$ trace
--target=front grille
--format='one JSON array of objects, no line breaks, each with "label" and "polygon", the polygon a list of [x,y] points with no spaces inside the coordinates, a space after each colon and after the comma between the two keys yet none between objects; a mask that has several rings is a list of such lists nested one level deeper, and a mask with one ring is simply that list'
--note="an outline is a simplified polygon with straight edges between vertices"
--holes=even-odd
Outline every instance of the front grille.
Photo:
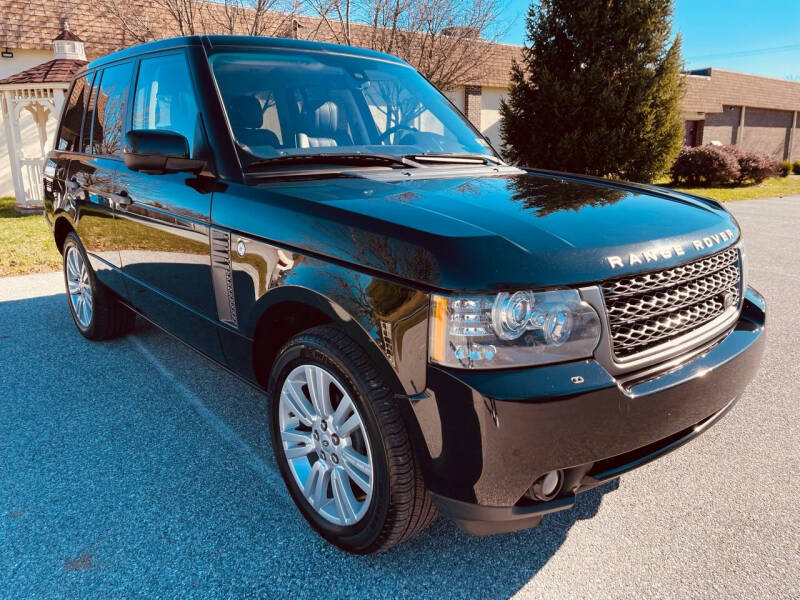
[{"label": "front grille", "polygon": [[617,358],[626,358],[685,334],[718,317],[730,306],[738,304],[741,284],[739,253],[736,248],[729,248],[714,255],[670,269],[606,281],[602,286],[609,321],[613,352]]}]

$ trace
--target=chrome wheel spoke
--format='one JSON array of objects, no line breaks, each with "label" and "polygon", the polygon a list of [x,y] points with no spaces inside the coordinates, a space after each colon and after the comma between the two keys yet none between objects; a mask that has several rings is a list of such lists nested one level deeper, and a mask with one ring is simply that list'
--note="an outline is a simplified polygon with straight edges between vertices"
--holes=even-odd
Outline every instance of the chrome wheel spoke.
[{"label": "chrome wheel spoke", "polygon": [[346,474],[359,488],[365,492],[371,492],[371,483],[372,469],[369,460],[366,456],[361,455],[349,448],[344,448],[341,454],[341,464]]},{"label": "chrome wheel spoke", "polygon": [[330,384],[330,379],[326,371],[320,368],[309,365],[305,365],[305,371],[306,381],[308,388],[310,397],[318,416],[325,418],[331,413],[330,394],[329,388]]},{"label": "chrome wheel spoke", "polygon": [[68,293],[73,296],[79,294],[81,288],[80,283],[70,278],[67,283],[68,289]]},{"label": "chrome wheel spoke", "polygon": [[299,421],[310,427],[314,418],[314,407],[309,404],[302,392],[292,382],[287,381],[282,392],[282,400],[285,400],[299,420]]},{"label": "chrome wheel spoke", "polygon": [[283,431],[281,434],[281,438],[285,445],[288,458],[289,451],[301,446],[308,449],[302,454],[306,454],[314,449],[312,435],[294,430],[289,431]]},{"label": "chrome wheel spoke", "polygon": [[333,469],[331,476],[331,482],[334,499],[337,509],[345,524],[351,524],[355,521],[358,508],[356,499],[353,495],[345,476],[341,469]]},{"label": "chrome wheel spoke", "polygon": [[303,493],[311,505],[318,509],[322,506],[324,500],[327,500],[327,491],[330,480],[330,471],[320,460],[314,463],[304,486]]},{"label": "chrome wheel spoke", "polygon": [[346,419],[354,410],[352,401],[346,393],[342,398],[333,415],[333,420],[334,424],[337,428],[341,428]]},{"label": "chrome wheel spoke", "polygon": [[340,436],[345,437],[350,435],[362,426],[361,420],[358,414],[354,412],[351,417],[350,417],[337,429]]}]

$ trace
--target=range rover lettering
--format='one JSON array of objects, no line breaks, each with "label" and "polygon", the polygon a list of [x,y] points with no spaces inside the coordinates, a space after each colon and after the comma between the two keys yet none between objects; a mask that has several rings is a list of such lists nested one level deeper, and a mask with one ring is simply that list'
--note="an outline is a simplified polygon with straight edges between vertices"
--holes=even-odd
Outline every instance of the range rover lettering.
[{"label": "range rover lettering", "polygon": [[263,389],[275,455],[288,492],[307,521],[325,539],[352,553],[369,553],[389,548],[426,527],[439,512],[473,535],[535,527],[547,513],[571,509],[576,495],[653,460],[700,435],[730,410],[758,367],[765,337],[765,302],[746,282],[746,255],[738,224],[720,203],[652,186],[509,166],[453,105],[406,62],[388,55],[356,48],[293,40],[250,37],[202,36],[156,41],[94,60],[72,83],[44,174],[45,212],[63,261],[69,311],[81,335],[103,341],[131,332],[138,314],[230,371]]}]

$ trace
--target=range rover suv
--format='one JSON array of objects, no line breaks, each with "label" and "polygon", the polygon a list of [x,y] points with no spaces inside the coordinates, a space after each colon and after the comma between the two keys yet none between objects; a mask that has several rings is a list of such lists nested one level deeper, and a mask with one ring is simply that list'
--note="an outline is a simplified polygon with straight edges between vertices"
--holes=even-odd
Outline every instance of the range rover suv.
[{"label": "range rover suv", "polygon": [[93,62],[73,82],[63,109],[56,144],[44,167],[45,213],[63,260],[68,306],[78,331],[92,341],[130,333],[138,314],[265,392],[274,451],[289,494],[311,526],[329,541],[355,554],[384,550],[419,532],[440,512],[474,535],[535,527],[546,513],[570,509],[576,495],[671,451],[711,427],[731,408],[758,367],[765,335],[765,302],[745,281],[745,250],[737,223],[718,202],[660,188],[507,165],[440,91],[396,57],[355,48],[283,39],[210,36],[163,40],[121,51]]}]

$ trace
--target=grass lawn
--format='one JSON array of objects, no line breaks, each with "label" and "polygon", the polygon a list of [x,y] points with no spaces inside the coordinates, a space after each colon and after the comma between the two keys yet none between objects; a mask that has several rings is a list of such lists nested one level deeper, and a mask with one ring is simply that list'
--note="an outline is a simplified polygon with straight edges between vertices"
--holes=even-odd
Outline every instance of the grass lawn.
[{"label": "grass lawn", "polygon": [[[695,187],[691,188],[685,187],[678,187],[672,188],[677,190],[702,196],[709,197],[722,202],[771,197],[778,197],[790,195],[800,195],[800,176],[790,176],[766,179],[762,184],[737,186]],[[657,182],[663,186],[666,182]]]},{"label": "grass lawn", "polygon": [[58,270],[61,268],[61,257],[55,246],[52,235],[42,214],[36,214],[23,216],[14,210],[14,198],[0,198],[0,277]]}]

